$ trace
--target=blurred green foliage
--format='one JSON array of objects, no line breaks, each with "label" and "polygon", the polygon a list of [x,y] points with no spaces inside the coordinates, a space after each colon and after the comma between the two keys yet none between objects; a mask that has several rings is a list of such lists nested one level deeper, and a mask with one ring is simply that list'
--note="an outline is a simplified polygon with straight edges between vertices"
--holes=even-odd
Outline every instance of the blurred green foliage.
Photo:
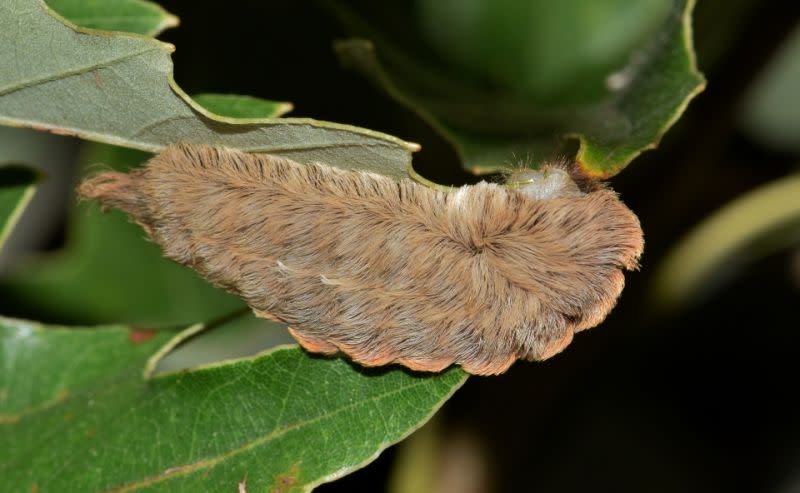
[{"label": "blurred green foliage", "polygon": [[[167,260],[156,245],[146,240],[143,231],[118,210],[103,214],[95,204],[81,202],[71,213],[68,243],[65,248],[44,258],[35,258],[14,270],[2,283],[9,299],[32,310],[48,313],[57,319],[88,323],[123,323],[146,327],[174,326],[212,319],[243,307],[243,303],[233,296],[214,288],[189,269]],[[85,172],[97,168],[96,163],[119,170],[125,170],[143,163],[150,156],[145,152],[98,144],[88,144],[81,158],[81,169]]]},{"label": "blurred green foliage", "polygon": [[749,90],[739,116],[741,124],[754,137],[778,150],[795,153],[800,152],[800,104],[797,100],[798,88],[800,88],[800,27],[797,27],[760,76]]},{"label": "blurred green foliage", "polygon": [[[471,0],[464,2],[417,1],[420,29],[410,28],[403,36],[376,28],[342,3],[333,3],[331,9],[349,26],[352,33],[370,41],[356,39],[337,43],[337,53],[344,64],[362,73],[396,100],[416,112],[454,147],[464,168],[476,174],[490,173],[522,165],[535,165],[570,153],[590,176],[608,178],[622,171],[639,153],[656,146],[667,129],[676,121],[690,100],[704,88],[704,79],[696,66],[691,36],[692,0],[631,2],[618,0],[546,2]],[[436,63],[418,52],[423,49],[403,40],[411,34],[430,39],[446,62]],[[575,139],[578,144],[577,153],[569,147]]]},{"label": "blurred green foliage", "polygon": [[610,74],[623,70],[640,48],[647,45],[668,20],[675,3],[671,0],[603,0],[588,2],[581,0],[567,0],[556,2],[521,2],[517,0],[416,0],[421,32],[443,58],[470,75],[477,82],[511,92],[544,107],[593,103],[610,95],[612,91],[607,82]]}]

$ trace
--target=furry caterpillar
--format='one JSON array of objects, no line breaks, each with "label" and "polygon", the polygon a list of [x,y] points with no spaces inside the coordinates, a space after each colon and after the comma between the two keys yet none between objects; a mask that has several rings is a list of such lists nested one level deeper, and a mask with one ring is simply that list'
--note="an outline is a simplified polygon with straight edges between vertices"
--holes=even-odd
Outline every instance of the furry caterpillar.
[{"label": "furry caterpillar", "polygon": [[634,269],[644,246],[639,220],[610,190],[587,181],[580,186],[560,166],[518,173],[507,186],[483,182],[447,192],[366,172],[346,171],[322,164],[302,165],[286,158],[197,145],[176,145],[151,159],[145,167],[128,173],[104,172],[84,181],[79,194],[126,212],[163,250],[168,258],[193,268],[211,282],[241,297],[258,315],[288,323],[292,334],[307,351],[324,353],[343,352],[357,362],[368,366],[400,363],[414,370],[439,371],[455,363],[474,375],[503,373],[516,359],[543,360],[559,352],[571,342],[574,333],[600,324],[614,305],[624,285],[623,269]]}]

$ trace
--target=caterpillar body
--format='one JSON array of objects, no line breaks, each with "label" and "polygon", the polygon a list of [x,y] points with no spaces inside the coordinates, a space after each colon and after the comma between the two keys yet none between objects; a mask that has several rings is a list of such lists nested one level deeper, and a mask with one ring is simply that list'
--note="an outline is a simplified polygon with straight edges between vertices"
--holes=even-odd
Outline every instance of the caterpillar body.
[{"label": "caterpillar body", "polygon": [[516,359],[543,360],[557,353],[570,343],[574,333],[599,324],[615,304],[624,284],[623,269],[635,269],[644,244],[638,219],[609,188],[577,182],[560,166],[519,173],[505,185],[482,182],[446,191],[432,189],[407,179],[398,181],[378,174],[338,169],[324,164],[303,165],[285,158],[199,145],[175,145],[152,158],[145,167],[128,173],[104,172],[89,178],[80,185],[80,195],[126,212],[172,260],[191,267],[214,284],[240,296],[259,316],[283,321],[305,350],[322,353],[343,352],[358,363],[369,366],[399,363],[413,370],[438,371],[456,363],[472,374],[502,374]]}]

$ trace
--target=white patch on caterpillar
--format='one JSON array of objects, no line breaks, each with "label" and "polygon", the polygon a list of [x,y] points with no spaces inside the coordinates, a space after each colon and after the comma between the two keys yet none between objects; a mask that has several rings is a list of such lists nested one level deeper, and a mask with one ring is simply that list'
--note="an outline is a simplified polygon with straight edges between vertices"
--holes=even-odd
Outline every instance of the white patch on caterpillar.
[{"label": "white patch on caterpillar", "polygon": [[408,180],[396,181],[384,176],[343,170],[322,164],[302,165],[285,158],[196,145],[173,146],[151,159],[146,167],[128,173],[101,173],[82,183],[80,194],[127,212],[172,259],[194,268],[212,283],[242,297],[257,314],[287,323],[293,336],[309,351],[327,353],[342,351],[356,361],[369,366],[399,363],[415,370],[439,371],[454,363],[475,374],[494,374],[504,372],[516,359],[539,360],[551,357],[571,342],[574,333],[598,325],[615,304],[624,284],[623,269],[635,269],[644,244],[638,218],[609,190],[556,165],[513,173],[504,186],[482,182],[448,192],[432,189]]},{"label": "white patch on caterpillar", "polygon": [[457,208],[461,209],[466,195],[466,188],[462,187],[457,190],[458,191],[453,192],[449,195],[449,199],[452,204]]},{"label": "white patch on caterpillar", "polygon": [[516,186],[517,190],[532,199],[537,200],[547,200],[562,197],[579,197],[584,195],[566,170],[555,167],[546,166],[538,170],[531,169],[523,170],[512,174],[507,181],[510,186]]}]

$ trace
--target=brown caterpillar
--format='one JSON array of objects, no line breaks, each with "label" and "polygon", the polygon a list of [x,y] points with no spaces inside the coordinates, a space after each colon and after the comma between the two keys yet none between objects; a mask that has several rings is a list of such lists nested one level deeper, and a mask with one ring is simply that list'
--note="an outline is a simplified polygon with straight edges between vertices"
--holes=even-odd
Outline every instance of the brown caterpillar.
[{"label": "brown caterpillar", "polygon": [[286,158],[197,145],[176,145],[151,159],[146,167],[128,173],[105,172],[84,181],[79,194],[126,212],[174,260],[195,269],[211,282],[243,298],[258,315],[287,323],[294,337],[309,351],[324,353],[343,352],[365,366],[399,363],[415,370],[439,371],[454,363],[474,374],[502,374],[516,359],[543,360],[559,352],[572,341],[573,333],[599,324],[614,305],[624,285],[623,269],[634,269],[644,246],[639,220],[611,190],[586,182],[582,191],[566,171],[556,166],[514,174],[506,185],[482,183],[446,191],[432,189],[407,179],[400,181],[371,173],[343,170],[322,164],[302,165]]}]

